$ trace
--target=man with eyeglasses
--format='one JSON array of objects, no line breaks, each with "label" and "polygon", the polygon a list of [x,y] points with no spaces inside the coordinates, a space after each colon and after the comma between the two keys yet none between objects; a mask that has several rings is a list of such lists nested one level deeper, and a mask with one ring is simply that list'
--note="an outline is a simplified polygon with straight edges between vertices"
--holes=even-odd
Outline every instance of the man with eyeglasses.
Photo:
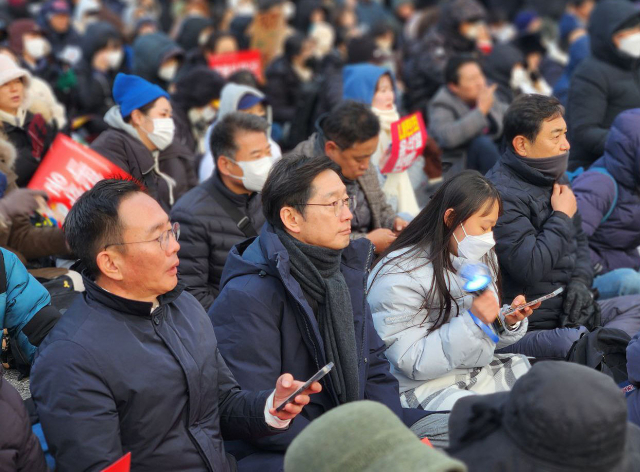
[{"label": "man with eyeglasses", "polygon": [[260,193],[272,165],[271,148],[267,135],[268,121],[258,116],[239,112],[226,115],[213,129],[210,140],[210,147],[216,163],[216,167],[211,177],[184,195],[171,210],[171,219],[180,223],[184,232],[179,255],[181,260],[180,276],[188,291],[197,298],[206,310],[210,308],[219,292],[220,279],[230,249],[246,238],[256,236],[264,222]]},{"label": "man with eyeglasses", "polygon": [[78,297],[40,347],[32,370],[31,392],[58,471],[102,470],[130,451],[133,471],[234,471],[237,465],[226,454],[222,439],[254,439],[287,429],[290,421],[321,387],[316,382],[278,413],[274,409],[303,384],[288,374],[281,375],[266,389],[254,393],[241,390],[220,354],[212,326],[201,305],[178,282],[177,275],[180,225],[171,222],[159,204],[132,181],[104,180],[80,197],[66,218],[65,231],[69,245],[80,260],[86,291],[83,297]]},{"label": "man with eyeglasses", "polygon": [[390,372],[389,364],[384,355],[385,346],[375,331],[365,295],[365,281],[374,256],[373,248],[368,239],[350,240],[352,214],[357,208],[340,175],[340,167],[328,158],[312,157],[293,153],[276,162],[265,184],[262,196],[263,208],[267,222],[257,238],[247,240],[233,248],[226,263],[219,295],[209,312],[219,343],[219,348],[233,374],[243,388],[253,385],[260,389],[270,385],[284,372],[293,372],[299,378],[309,378],[330,361],[336,365],[322,381],[324,390],[313,398],[288,431],[280,435],[231,445],[227,450],[263,471],[282,471],[283,455],[290,443],[309,422],[338,405],[366,398],[384,403],[399,416],[419,434],[425,435],[439,415],[428,416],[428,412],[401,408],[397,382]]}]

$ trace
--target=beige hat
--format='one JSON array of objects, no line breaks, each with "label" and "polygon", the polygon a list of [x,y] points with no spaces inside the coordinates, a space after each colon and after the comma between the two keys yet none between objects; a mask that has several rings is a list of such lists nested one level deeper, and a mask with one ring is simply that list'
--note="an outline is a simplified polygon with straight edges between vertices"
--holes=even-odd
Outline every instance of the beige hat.
[{"label": "beige hat", "polygon": [[23,78],[23,82],[26,88],[29,86],[31,78],[31,74],[26,70],[20,67],[6,54],[0,54],[0,86],[1,86],[17,78]]}]

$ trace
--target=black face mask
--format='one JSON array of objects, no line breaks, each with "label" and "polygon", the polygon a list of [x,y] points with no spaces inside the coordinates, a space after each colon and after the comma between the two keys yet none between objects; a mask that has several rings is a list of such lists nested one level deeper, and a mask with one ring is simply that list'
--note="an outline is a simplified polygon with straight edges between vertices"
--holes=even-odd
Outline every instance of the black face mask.
[{"label": "black face mask", "polygon": [[538,171],[544,175],[553,178],[557,180],[567,171],[569,155],[569,150],[565,153],[547,158],[531,158],[520,156],[517,157],[530,167]]}]

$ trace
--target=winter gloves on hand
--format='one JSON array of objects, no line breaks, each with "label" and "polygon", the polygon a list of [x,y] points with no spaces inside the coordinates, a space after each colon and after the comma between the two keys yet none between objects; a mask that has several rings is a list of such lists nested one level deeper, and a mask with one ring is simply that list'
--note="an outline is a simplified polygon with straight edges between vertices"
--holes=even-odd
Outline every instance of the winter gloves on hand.
[{"label": "winter gloves on hand", "polygon": [[566,319],[566,325],[571,326],[586,326],[589,330],[601,325],[601,312],[599,304],[595,300],[593,294],[589,288],[582,282],[575,280],[568,283],[563,309]]}]

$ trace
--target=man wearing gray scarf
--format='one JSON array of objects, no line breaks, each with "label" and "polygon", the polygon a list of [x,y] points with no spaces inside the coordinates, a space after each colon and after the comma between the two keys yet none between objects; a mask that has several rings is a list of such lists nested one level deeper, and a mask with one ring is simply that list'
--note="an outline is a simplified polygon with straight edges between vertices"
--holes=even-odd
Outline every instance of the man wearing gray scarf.
[{"label": "man wearing gray scarf", "polygon": [[365,293],[366,278],[374,256],[373,247],[367,238],[350,241],[352,213],[356,200],[349,196],[338,166],[328,158],[296,154],[286,156],[274,164],[262,192],[263,209],[267,222],[257,238],[249,239],[231,249],[222,277],[220,294],[209,312],[219,343],[220,352],[240,385],[260,390],[262,383],[271,385],[283,369],[296,377],[309,378],[330,361],[336,365],[321,381],[324,391],[313,396],[310,403],[290,426],[289,430],[277,437],[257,439],[249,443],[234,444],[229,451],[239,457],[253,458],[258,471],[282,470],[284,453],[290,443],[308,423],[333,408],[352,401],[367,399],[384,403],[418,435],[439,439],[447,432],[447,415],[401,408],[397,381],[390,372],[389,364],[384,355],[385,346],[375,331]]}]

